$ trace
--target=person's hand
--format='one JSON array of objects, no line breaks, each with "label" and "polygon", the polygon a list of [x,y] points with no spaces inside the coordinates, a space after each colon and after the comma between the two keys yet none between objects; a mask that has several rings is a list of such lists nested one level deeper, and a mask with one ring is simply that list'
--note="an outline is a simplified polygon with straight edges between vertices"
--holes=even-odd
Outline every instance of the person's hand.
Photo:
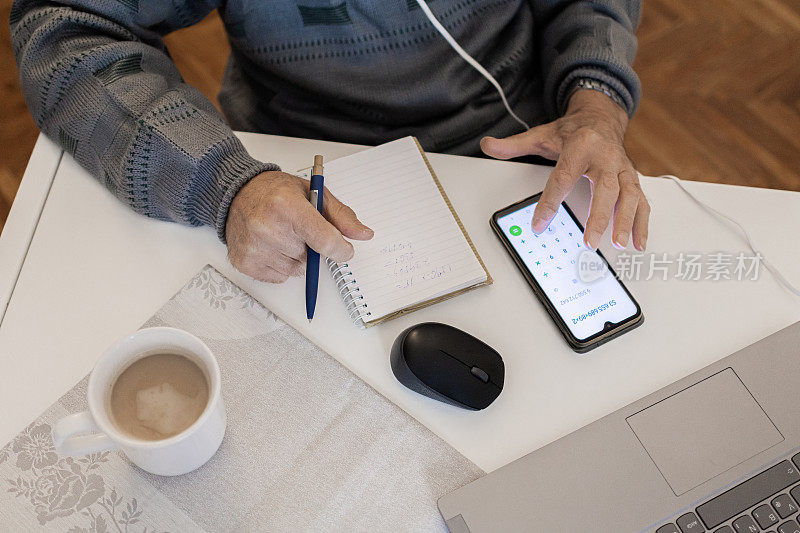
[{"label": "person's hand", "polygon": [[344,237],[360,240],[367,240],[373,237],[373,231],[360,222],[353,211],[333,196],[326,187],[323,200],[324,218],[309,201],[309,181],[277,170],[262,173],[250,180],[235,196],[230,208],[226,226],[226,236],[231,264],[241,272],[261,281],[281,283],[291,276],[303,275],[306,255],[306,245],[337,262],[349,260],[354,254],[353,246]]},{"label": "person's hand", "polygon": [[587,246],[596,250],[602,235],[613,219],[612,241],[618,249],[626,246],[632,233],[635,248],[643,252],[647,241],[650,206],[642,191],[637,174],[625,151],[623,140],[628,121],[626,113],[607,96],[595,90],[578,90],[570,100],[566,114],[558,120],[533,128],[526,132],[502,139],[486,137],[481,140],[481,148],[488,155],[502,160],[527,155],[537,155],[558,161],[549,177],[532,219],[532,229],[538,234],[545,230],[555,214],[560,204],[583,175],[591,181],[592,199],[584,239]]}]

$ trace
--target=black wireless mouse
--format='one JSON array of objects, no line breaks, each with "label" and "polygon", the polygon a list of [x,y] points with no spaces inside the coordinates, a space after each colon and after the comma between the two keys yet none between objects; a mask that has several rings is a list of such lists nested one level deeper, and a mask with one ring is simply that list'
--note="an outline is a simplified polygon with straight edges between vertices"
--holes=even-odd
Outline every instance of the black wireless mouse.
[{"label": "black wireless mouse", "polygon": [[504,364],[499,353],[480,340],[454,327],[444,324],[431,322],[415,325],[403,331],[394,342],[391,353],[391,365],[394,375],[403,385],[421,394],[455,406],[476,410],[484,409],[496,399],[502,390],[504,381]]}]

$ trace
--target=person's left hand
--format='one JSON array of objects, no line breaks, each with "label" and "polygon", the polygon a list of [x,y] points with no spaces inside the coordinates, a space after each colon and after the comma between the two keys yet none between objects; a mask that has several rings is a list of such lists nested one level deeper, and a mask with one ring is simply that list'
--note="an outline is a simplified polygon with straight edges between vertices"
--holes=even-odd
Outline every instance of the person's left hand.
[{"label": "person's left hand", "polygon": [[561,203],[582,175],[591,181],[592,196],[589,216],[586,225],[584,241],[589,248],[596,249],[602,235],[613,219],[612,241],[617,248],[625,248],[632,233],[635,249],[644,251],[647,239],[650,206],[641,189],[637,173],[627,155],[622,141],[628,122],[627,114],[607,96],[597,91],[585,89],[578,91],[571,97],[566,114],[556,121],[535,127],[525,132],[502,139],[483,137],[480,148],[488,155],[502,160],[527,155],[538,155],[550,159],[557,159],[557,163],[550,175],[533,215],[532,228],[538,234],[546,229]]}]

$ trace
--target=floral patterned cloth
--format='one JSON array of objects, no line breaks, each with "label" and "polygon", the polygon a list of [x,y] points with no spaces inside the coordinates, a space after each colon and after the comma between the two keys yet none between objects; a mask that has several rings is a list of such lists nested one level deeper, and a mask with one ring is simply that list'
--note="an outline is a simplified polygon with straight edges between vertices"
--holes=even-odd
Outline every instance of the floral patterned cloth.
[{"label": "floral patterned cloth", "polygon": [[18,531],[41,529],[75,532],[237,531],[425,531],[446,529],[434,503],[438,497],[481,476],[483,472],[414,419],[371,388],[211,267],[206,266],[146,324],[178,326],[202,338],[216,355],[221,372],[229,425],[221,448],[207,464],[192,473],[170,478],[151,475],[130,464],[119,451],[103,452],[76,459],[56,454],[51,437],[51,424],[67,414],[86,409],[86,377],[0,451],[0,530]]}]

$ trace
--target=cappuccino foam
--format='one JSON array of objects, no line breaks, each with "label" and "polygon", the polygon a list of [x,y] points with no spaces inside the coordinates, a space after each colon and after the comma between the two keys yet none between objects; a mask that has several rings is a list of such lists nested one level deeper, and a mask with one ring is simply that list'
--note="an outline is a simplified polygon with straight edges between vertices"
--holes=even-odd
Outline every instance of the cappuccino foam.
[{"label": "cappuccino foam", "polygon": [[209,393],[208,381],[205,374],[195,362],[184,356],[176,354],[163,353],[146,356],[132,363],[118,376],[111,389],[108,403],[112,422],[119,431],[130,437],[143,440],[162,440],[173,436],[185,430],[199,418],[208,403]]}]

